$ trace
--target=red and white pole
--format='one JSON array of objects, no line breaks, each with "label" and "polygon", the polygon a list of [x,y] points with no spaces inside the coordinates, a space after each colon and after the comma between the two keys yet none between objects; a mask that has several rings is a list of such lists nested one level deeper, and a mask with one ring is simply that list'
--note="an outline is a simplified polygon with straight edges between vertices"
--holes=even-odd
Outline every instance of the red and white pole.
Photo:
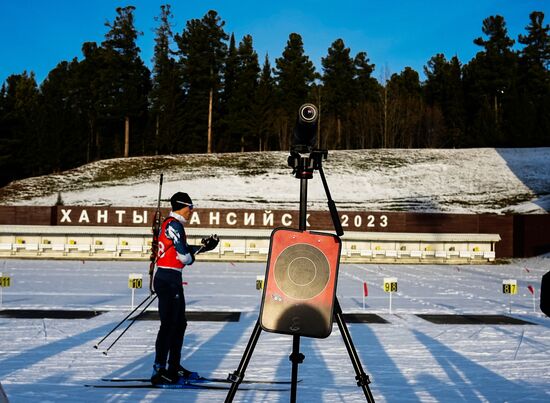
[{"label": "red and white pole", "polygon": [[365,299],[368,295],[368,290],[367,283],[365,282],[363,282],[363,310],[365,310]]},{"label": "red and white pole", "polygon": [[536,310],[536,300],[534,287],[532,285],[528,285],[528,289],[532,295],[533,303],[533,311],[535,314]]}]

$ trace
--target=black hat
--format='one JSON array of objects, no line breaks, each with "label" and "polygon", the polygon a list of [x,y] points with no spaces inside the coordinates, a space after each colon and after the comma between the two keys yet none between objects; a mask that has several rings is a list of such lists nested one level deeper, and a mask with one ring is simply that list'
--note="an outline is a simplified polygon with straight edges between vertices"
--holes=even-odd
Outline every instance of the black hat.
[{"label": "black hat", "polygon": [[186,193],[181,192],[177,192],[172,196],[170,200],[173,212],[179,210],[187,205],[191,205],[193,204],[191,199],[189,195]]}]

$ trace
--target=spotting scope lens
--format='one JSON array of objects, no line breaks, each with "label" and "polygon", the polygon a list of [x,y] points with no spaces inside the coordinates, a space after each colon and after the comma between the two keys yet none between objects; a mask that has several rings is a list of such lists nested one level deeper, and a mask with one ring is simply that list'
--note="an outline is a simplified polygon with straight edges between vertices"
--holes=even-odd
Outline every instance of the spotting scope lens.
[{"label": "spotting scope lens", "polygon": [[318,111],[314,104],[305,104],[300,107],[299,112],[299,117],[301,121],[309,123],[313,123],[317,120],[318,116]]},{"label": "spotting scope lens", "polygon": [[292,149],[297,152],[300,153],[310,152],[315,147],[317,140],[317,130],[319,115],[317,107],[310,103],[306,103],[299,108],[295,126],[293,132],[293,136]]}]

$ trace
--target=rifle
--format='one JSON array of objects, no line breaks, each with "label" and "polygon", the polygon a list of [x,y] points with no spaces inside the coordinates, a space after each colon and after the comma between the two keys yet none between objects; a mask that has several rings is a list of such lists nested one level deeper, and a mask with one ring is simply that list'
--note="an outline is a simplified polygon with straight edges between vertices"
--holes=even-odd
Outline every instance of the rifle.
[{"label": "rifle", "polygon": [[153,293],[153,284],[152,284],[155,265],[157,260],[158,246],[158,241],[160,232],[161,224],[161,212],[160,208],[162,187],[163,181],[163,174],[161,173],[160,177],[159,186],[159,190],[157,207],[154,218],[152,222],[152,231],[153,237],[151,247],[150,263],[149,272],[150,279],[149,286],[151,294]]}]

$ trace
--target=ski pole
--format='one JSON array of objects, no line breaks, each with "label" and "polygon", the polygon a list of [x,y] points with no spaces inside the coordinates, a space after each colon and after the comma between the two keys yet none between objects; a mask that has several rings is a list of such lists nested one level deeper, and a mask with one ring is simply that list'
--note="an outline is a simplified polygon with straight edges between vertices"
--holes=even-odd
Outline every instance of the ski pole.
[{"label": "ski pole", "polygon": [[123,323],[134,313],[151,297],[151,293],[132,311],[121,321],[106,335],[93,347],[98,350],[98,346],[110,335]]},{"label": "ski pole", "polygon": [[126,332],[134,323],[139,316],[152,304],[157,297],[156,293],[155,295],[149,302],[142,310],[139,314],[135,316],[129,324],[124,330],[112,343],[104,352],[103,350],[103,354],[107,355],[107,353],[117,342]]},{"label": "ski pole", "polygon": [[[113,346],[124,334],[133,324],[139,315],[145,311],[154,301],[157,297],[156,293],[155,295],[136,317],[134,317],[130,323],[120,335],[115,340],[103,353],[103,354],[107,355],[107,353]],[[138,309],[142,305],[150,298],[152,294],[147,297],[131,312],[114,328],[99,342],[93,347],[97,349],[100,343],[102,342],[112,333]],[[201,245],[198,250],[193,254],[196,255],[204,249],[204,245]]]}]

